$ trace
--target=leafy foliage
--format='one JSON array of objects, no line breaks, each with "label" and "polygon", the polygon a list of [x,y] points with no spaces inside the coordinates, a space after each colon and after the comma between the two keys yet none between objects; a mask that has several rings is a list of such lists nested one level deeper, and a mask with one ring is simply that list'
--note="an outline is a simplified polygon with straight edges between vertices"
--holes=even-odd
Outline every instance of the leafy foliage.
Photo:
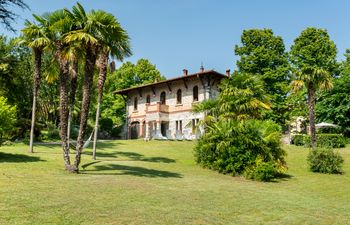
[{"label": "leafy foliage", "polygon": [[249,179],[251,179],[259,181],[271,181],[279,172],[275,163],[271,162],[265,162],[258,158],[256,161],[256,163],[252,166],[245,170],[244,175],[246,177]]},{"label": "leafy foliage", "polygon": [[247,74],[242,73],[235,73],[232,78],[223,80],[220,86],[221,92],[218,102],[219,110],[221,114],[220,115],[225,118],[238,119],[238,120],[252,118],[257,118],[261,117],[262,113],[270,108],[270,104],[269,99],[266,95],[263,83],[258,77]]},{"label": "leafy foliage", "polygon": [[300,134],[295,134],[297,135],[293,135],[291,139],[291,143],[297,146],[304,146],[306,142],[305,138],[306,140],[306,138],[310,139],[306,136],[308,135]]},{"label": "leafy foliage", "polygon": [[16,107],[14,106],[9,105],[6,98],[2,96],[0,96],[0,143],[1,145],[3,135],[14,129],[14,127],[16,120]]},{"label": "leafy foliage", "polygon": [[285,125],[288,118],[289,109],[285,102],[289,90],[290,76],[290,68],[288,60],[288,56],[285,51],[285,47],[283,40],[280,36],[275,36],[271,29],[251,29],[249,30],[244,30],[241,38],[242,46],[236,45],[235,50],[236,55],[240,56],[240,58],[237,62],[238,70],[240,72],[250,74],[248,75],[259,77],[263,83],[264,89],[271,99],[271,110],[265,112],[265,118],[269,118],[277,122],[282,125]]},{"label": "leafy foliage", "polygon": [[291,48],[290,54],[295,76],[292,85],[295,91],[306,87],[308,99],[309,118],[311,138],[311,143],[312,147],[316,147],[315,109],[316,95],[316,91],[320,89],[330,89],[332,86],[332,78],[331,74],[337,69],[336,56],[337,50],[333,41],[331,41],[327,31],[323,29],[312,28],[308,28],[303,31],[299,37],[295,39],[294,44]]},{"label": "leafy foliage", "polygon": [[322,149],[318,148],[318,149],[311,150],[309,154],[307,159],[311,172],[327,173],[331,174],[336,173],[342,173],[342,166],[344,162],[344,161],[340,154],[331,149]]},{"label": "leafy foliage", "polygon": [[270,104],[269,99],[266,95],[263,83],[259,77],[250,75],[245,73],[236,73],[230,78],[222,81],[220,87],[221,92],[217,100],[211,100],[200,103],[194,107],[194,112],[205,112],[206,115],[201,125],[205,127],[205,134],[198,140],[194,153],[197,163],[205,167],[224,173],[228,173],[234,175],[244,175],[248,178],[263,181],[269,181],[286,168],[284,159],[285,153],[280,145],[281,131],[281,127],[274,122],[269,120],[262,121],[256,119],[261,119],[264,112],[270,109]]},{"label": "leafy foliage", "polygon": [[[318,147],[337,148],[341,148],[346,146],[346,138],[341,134],[317,134],[317,145]],[[309,135],[301,134],[297,134],[292,137],[292,143],[298,146],[302,146],[309,147],[311,146],[311,140]]]},{"label": "leafy foliage", "polygon": [[[277,172],[282,172],[285,168],[284,151],[280,146],[280,127],[272,121],[260,121],[256,120],[236,121],[230,120],[228,121],[219,121],[207,128],[207,132],[200,138],[195,148],[195,156],[197,163],[205,167],[224,173],[235,175],[244,174],[249,178],[266,181],[275,176]],[[273,165],[274,170],[271,170],[269,165]]]},{"label": "leafy foliage", "polygon": [[333,79],[334,85],[333,90],[321,92],[318,102],[316,106],[316,110],[318,117],[318,121],[322,122],[325,121],[329,121],[340,126],[342,131],[345,136],[350,137],[350,95],[349,97],[350,89],[350,48],[345,53],[346,59],[342,64],[340,70],[340,76]]}]

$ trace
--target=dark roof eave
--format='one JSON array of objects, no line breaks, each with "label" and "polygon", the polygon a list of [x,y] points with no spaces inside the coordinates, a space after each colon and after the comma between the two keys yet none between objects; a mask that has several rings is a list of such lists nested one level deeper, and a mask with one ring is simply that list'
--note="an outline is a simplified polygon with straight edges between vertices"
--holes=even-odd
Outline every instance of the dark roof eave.
[{"label": "dark roof eave", "polygon": [[127,95],[129,91],[135,90],[141,88],[150,87],[161,84],[166,83],[172,82],[177,80],[181,80],[186,78],[200,76],[211,74],[214,74],[222,78],[228,77],[226,75],[219,73],[213,70],[209,70],[207,71],[200,72],[198,73],[190,74],[186,76],[183,76],[161,81],[155,83],[147,84],[139,86],[129,88],[115,91],[113,92],[114,94]]}]

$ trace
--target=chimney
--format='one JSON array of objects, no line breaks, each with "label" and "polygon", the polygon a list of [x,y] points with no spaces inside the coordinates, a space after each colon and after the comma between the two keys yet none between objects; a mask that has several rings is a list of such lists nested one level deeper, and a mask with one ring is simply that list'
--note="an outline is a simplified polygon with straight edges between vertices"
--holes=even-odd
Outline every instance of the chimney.
[{"label": "chimney", "polygon": [[186,76],[188,75],[188,70],[187,69],[183,69],[183,75]]},{"label": "chimney", "polygon": [[230,69],[227,69],[226,72],[226,76],[229,77],[230,77]]},{"label": "chimney", "polygon": [[204,72],[204,68],[203,65],[201,65],[200,70],[201,73]]}]

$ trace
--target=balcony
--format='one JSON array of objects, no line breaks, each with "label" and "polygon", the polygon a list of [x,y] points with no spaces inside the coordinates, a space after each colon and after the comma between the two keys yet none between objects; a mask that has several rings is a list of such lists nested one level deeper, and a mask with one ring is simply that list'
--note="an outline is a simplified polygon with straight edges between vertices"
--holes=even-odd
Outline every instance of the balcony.
[{"label": "balcony", "polygon": [[146,106],[146,113],[160,112],[167,113],[169,112],[169,106],[167,105],[163,105],[159,102],[155,103],[157,104],[151,104],[147,103]]}]

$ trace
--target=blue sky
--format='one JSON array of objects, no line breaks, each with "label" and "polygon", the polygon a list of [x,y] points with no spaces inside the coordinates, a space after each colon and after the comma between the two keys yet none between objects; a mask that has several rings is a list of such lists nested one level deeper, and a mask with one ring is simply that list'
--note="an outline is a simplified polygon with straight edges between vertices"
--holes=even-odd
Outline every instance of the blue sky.
[{"label": "blue sky", "polygon": [[[257,28],[271,28],[275,34],[282,37],[288,50],[293,41],[304,28],[312,26],[327,29],[332,39],[338,47],[338,58],[342,59],[346,48],[350,48],[350,21],[349,17],[350,1],[342,0],[292,0],[288,1],[278,0],[248,0],[244,1],[224,0],[178,0],[174,1],[166,0],[80,0],[79,2],[87,9],[102,9],[115,15],[131,37],[131,42],[134,55],[126,60],[135,62],[140,58],[147,58],[168,78],[180,75],[185,67],[191,72],[197,72],[202,62],[206,69],[213,69],[223,73],[229,68],[233,71],[236,67],[236,57],[233,50],[235,45],[240,43],[240,37],[244,29]],[[65,7],[69,8],[76,3],[70,0],[23,0],[30,6],[31,10],[24,11],[16,8],[14,10],[20,17],[14,27],[19,30],[23,25],[24,19],[32,19],[31,13],[40,14]],[[12,36],[16,35],[8,32],[1,26],[0,32]]]}]

